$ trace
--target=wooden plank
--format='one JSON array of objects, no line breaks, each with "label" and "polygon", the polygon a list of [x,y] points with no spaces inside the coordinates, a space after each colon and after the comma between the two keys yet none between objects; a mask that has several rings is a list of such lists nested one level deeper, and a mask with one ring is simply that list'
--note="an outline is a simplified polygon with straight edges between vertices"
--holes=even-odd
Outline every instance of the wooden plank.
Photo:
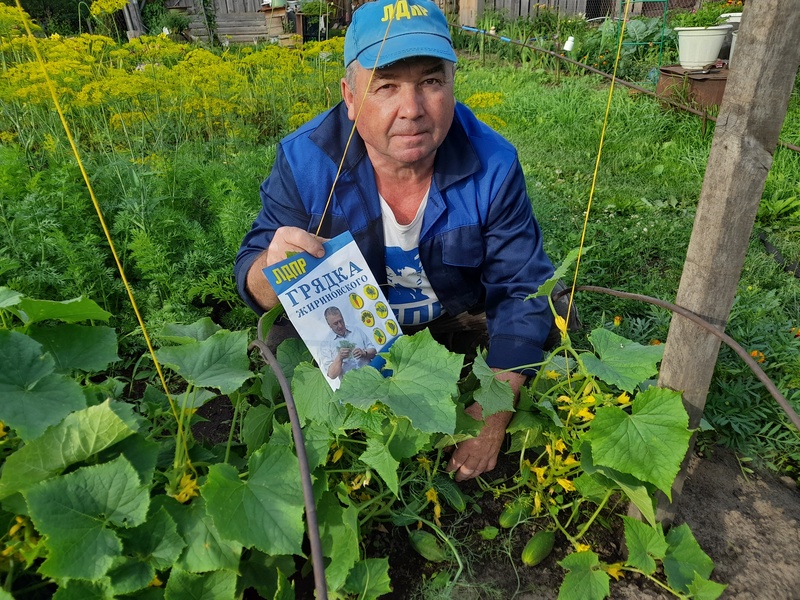
[{"label": "wooden plank", "polygon": [[[736,44],[736,62],[730,72],[714,135],[677,297],[676,303],[708,321],[721,331],[725,329],[736,293],[757,212],[800,64],[800,4],[795,0],[760,0],[745,4]],[[689,428],[698,428],[702,416],[720,345],[719,338],[682,317],[673,314],[661,367],[659,386],[681,391],[689,417]],[[660,497],[658,518],[669,523],[675,517],[677,499],[682,489],[687,465],[686,461],[672,489],[673,504]]]},{"label": "wooden plank", "polygon": [[[266,8],[260,11],[268,28],[272,30],[276,24],[282,28],[284,19],[286,18],[286,7],[277,7],[279,8],[269,9]],[[279,33],[283,33],[282,29]]]},{"label": "wooden plank", "polygon": [[[217,23],[230,22],[230,23],[237,22],[246,23],[250,22],[254,23],[265,22],[269,13],[265,12],[250,12],[246,13],[231,13],[223,15],[217,15]],[[286,9],[275,9],[275,14],[283,14]],[[279,13],[278,11],[284,11]]]},{"label": "wooden plank", "polygon": [[478,19],[484,11],[485,4],[483,0],[461,0],[459,8],[459,24],[462,25],[472,27],[477,27]]},{"label": "wooden plank", "polygon": [[500,4],[501,6],[501,12],[509,19],[514,19],[518,17],[516,13],[518,6],[514,0],[501,0]]}]

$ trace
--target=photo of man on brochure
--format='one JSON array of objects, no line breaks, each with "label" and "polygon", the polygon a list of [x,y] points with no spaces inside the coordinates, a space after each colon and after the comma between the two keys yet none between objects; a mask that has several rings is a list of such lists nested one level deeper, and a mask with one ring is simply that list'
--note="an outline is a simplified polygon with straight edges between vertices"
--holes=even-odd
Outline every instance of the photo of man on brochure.
[{"label": "photo of man on brochure", "polygon": [[377,351],[374,343],[366,333],[359,327],[348,327],[343,316],[341,309],[336,306],[330,306],[324,310],[324,318],[331,330],[329,337],[320,346],[320,366],[323,373],[330,379],[341,379],[347,371],[363,367],[376,357]]}]

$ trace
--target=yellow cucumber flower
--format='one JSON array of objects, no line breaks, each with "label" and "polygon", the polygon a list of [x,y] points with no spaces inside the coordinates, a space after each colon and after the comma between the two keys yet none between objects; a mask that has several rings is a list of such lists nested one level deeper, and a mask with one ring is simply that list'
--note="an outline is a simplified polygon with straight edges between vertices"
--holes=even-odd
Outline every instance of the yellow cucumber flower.
[{"label": "yellow cucumber flower", "polygon": [[557,483],[567,492],[577,490],[573,483],[569,480],[564,478],[558,478]]},{"label": "yellow cucumber flower", "polygon": [[440,522],[441,512],[441,505],[438,499],[438,493],[434,488],[430,488],[426,493],[426,497],[428,501],[433,503],[434,517],[434,521],[436,525],[441,526],[441,520]]},{"label": "yellow cucumber flower", "polygon": [[535,467],[531,470],[536,474],[538,483],[540,484],[544,484],[546,480],[545,474],[547,470],[547,467]]},{"label": "yellow cucumber flower", "polygon": [[171,496],[181,503],[186,503],[194,497],[199,495],[199,489],[195,478],[192,473],[187,473],[182,476],[178,487],[179,489],[177,493]]},{"label": "yellow cucumber flower", "polygon": [[603,569],[611,576],[616,580],[620,580],[619,579],[625,576],[622,570],[622,563],[615,563],[608,565]]}]

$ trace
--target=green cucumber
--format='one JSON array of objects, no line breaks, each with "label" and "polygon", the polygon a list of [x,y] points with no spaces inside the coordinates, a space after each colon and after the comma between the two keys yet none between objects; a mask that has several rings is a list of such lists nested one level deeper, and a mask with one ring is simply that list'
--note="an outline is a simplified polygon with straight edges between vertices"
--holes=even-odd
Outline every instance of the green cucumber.
[{"label": "green cucumber", "polygon": [[499,524],[502,528],[511,528],[531,515],[531,508],[528,497],[523,496],[516,499],[506,506],[498,518]]},{"label": "green cucumber", "polygon": [[536,566],[549,556],[553,549],[554,545],[555,535],[554,531],[547,530],[543,530],[534,534],[523,549],[521,557],[524,564],[528,566]]},{"label": "green cucumber", "polygon": [[460,513],[465,511],[467,506],[467,497],[460,489],[457,484],[453,482],[450,478],[438,476],[433,479],[433,485],[436,490],[453,509]]},{"label": "green cucumber", "polygon": [[422,556],[426,559],[433,562],[442,562],[449,559],[448,553],[435,535],[423,530],[411,530],[409,533],[409,540],[412,547]]}]

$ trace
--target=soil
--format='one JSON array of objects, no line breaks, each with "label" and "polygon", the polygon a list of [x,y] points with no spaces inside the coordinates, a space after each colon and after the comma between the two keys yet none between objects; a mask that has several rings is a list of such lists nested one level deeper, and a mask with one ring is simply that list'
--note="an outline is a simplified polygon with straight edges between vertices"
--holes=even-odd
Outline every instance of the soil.
[{"label": "soil", "polygon": [[[674,525],[688,524],[700,545],[716,564],[711,579],[729,585],[722,597],[746,600],[800,600],[800,490],[793,479],[766,472],[745,473],[734,453],[724,448],[716,448],[710,456],[692,456],[688,477],[679,501]],[[502,504],[484,496],[479,503],[484,511],[470,524],[456,525],[467,543],[458,550],[473,553],[469,572],[462,576],[462,583],[451,596],[460,600],[479,599],[555,600],[565,572],[557,564],[569,551],[566,540],[558,540],[551,556],[537,567],[522,567],[518,557],[532,530],[516,531],[501,541],[485,542],[476,533],[486,525],[496,525]],[[437,567],[419,560],[411,550],[399,543],[390,556],[394,591],[388,598],[395,600],[436,598],[433,586],[419,583],[433,576]],[[634,600],[660,600],[674,597],[642,577],[628,577],[611,583],[611,598]],[[611,562],[622,559],[619,523],[609,522],[608,529],[600,528],[600,535],[591,541],[592,548],[601,554],[602,559]]]},{"label": "soil", "polygon": [[[711,579],[729,585],[722,597],[746,600],[800,600],[800,491],[795,480],[755,469],[750,473],[743,469],[732,450],[716,448],[704,456],[695,454],[690,461],[688,477],[677,506],[675,525],[688,524],[701,547],[716,564]],[[534,531],[526,525],[503,531],[492,541],[483,540],[478,532],[488,526],[496,527],[504,502],[480,491],[475,482],[464,482],[461,489],[478,498],[461,516],[445,520],[444,527],[456,538],[465,566],[454,590],[447,595],[441,593],[442,572],[455,572],[455,565],[429,563],[408,546],[404,528],[388,528],[373,531],[365,541],[367,556],[388,556],[393,592],[383,598],[387,600],[479,599],[555,600],[565,571],[557,564],[570,550],[565,539],[558,539],[550,557],[536,567],[522,566],[519,559],[521,549]],[[215,443],[226,439],[232,413],[229,403],[211,402],[199,411],[208,421],[193,428],[196,437]],[[611,598],[630,600],[656,600],[674,598],[646,579],[630,575],[611,584]],[[617,519],[608,519],[605,527],[593,527],[591,545],[607,563],[622,560],[621,525]],[[497,477],[512,474],[516,468],[512,458],[502,454],[498,466],[490,475]],[[297,598],[314,598],[309,581],[296,581]]]}]

